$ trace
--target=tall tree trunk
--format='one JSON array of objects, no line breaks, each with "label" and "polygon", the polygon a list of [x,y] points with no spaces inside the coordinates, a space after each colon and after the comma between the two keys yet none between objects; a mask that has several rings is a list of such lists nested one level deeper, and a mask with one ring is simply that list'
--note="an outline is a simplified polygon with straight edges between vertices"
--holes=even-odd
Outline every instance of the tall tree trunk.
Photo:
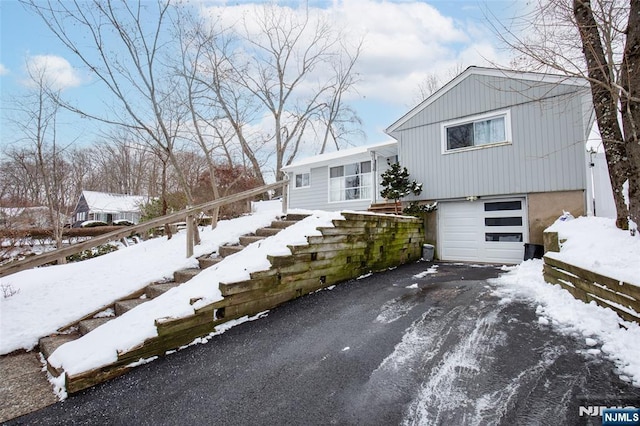
[{"label": "tall tree trunk", "polygon": [[639,100],[640,96],[640,0],[631,0],[630,14],[627,29],[627,36],[622,65],[621,76],[622,93],[621,98],[621,111],[626,150],[629,162],[629,215],[636,225],[640,225],[640,104]]},{"label": "tall tree trunk", "polygon": [[622,229],[628,229],[628,218],[629,212],[624,200],[623,187],[629,176],[629,164],[626,147],[618,120],[616,98],[612,93],[615,89],[613,78],[608,71],[609,67],[603,48],[597,24],[593,15],[590,0],[573,0],[573,9],[582,42],[583,50],[587,65],[593,102],[596,114],[597,121],[602,138],[612,186],[617,215],[616,226]]}]

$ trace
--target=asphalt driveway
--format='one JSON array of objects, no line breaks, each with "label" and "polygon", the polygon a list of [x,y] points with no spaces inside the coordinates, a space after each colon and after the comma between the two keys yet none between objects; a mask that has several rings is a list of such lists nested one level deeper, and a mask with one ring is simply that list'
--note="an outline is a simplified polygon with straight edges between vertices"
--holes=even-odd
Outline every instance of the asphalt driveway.
[{"label": "asphalt driveway", "polygon": [[618,403],[640,406],[640,390],[620,381],[613,372],[614,365],[598,356],[584,355],[584,341],[564,336],[537,322],[535,306],[517,302],[499,303],[486,279],[500,275],[499,268],[440,263],[433,274],[422,274],[433,264],[418,262],[312,294],[278,307],[259,320],[241,324],[212,339],[209,343],[190,347],[140,367],[126,375],[83,392],[57,404],[13,420],[7,424],[47,424],[177,425],[194,424],[248,425],[302,425],[351,424],[356,425],[435,424],[463,425],[480,424],[600,424],[598,417],[579,416],[579,406]]}]

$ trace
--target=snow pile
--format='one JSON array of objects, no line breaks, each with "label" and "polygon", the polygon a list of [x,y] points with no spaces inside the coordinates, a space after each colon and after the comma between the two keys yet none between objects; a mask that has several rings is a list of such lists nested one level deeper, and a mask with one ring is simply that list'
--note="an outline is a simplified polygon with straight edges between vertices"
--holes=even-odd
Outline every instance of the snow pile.
[{"label": "snow pile", "polygon": [[[586,304],[576,299],[568,292],[557,285],[545,283],[542,272],[543,260],[528,260],[513,268],[506,268],[509,272],[492,281],[499,288],[494,292],[503,299],[500,303],[507,303],[513,300],[533,300],[537,304],[536,311],[539,317],[538,322],[541,326],[551,326],[566,334],[581,335],[584,339],[585,353],[593,355],[601,354],[614,362],[617,368],[616,372],[622,380],[632,382],[634,386],[640,387],[640,328],[636,323],[624,321],[611,309],[601,307],[593,302]],[[590,270],[638,285],[640,274],[640,267],[636,261],[640,256],[640,240],[630,236],[628,232],[617,230],[611,219],[590,217],[555,223],[550,230],[559,232],[559,238],[568,240],[563,245],[560,253],[546,254]]]},{"label": "snow pile", "polygon": [[438,265],[433,265],[433,266],[427,269],[427,270],[414,275],[413,274],[413,278],[423,278],[427,276],[432,274],[436,274],[438,271]]},{"label": "snow pile", "polygon": [[615,228],[615,221],[609,218],[589,217],[581,217],[573,220],[558,221],[546,230],[557,232],[560,240],[567,240],[561,246],[561,253],[550,253],[545,254],[549,257],[567,262],[576,266],[593,271],[606,276],[640,286],[640,238],[631,236],[629,232]]},{"label": "snow pile", "polygon": [[9,298],[0,297],[0,355],[19,349],[32,349],[37,343],[39,337],[45,336],[119,299],[144,288],[147,284],[172,277],[175,270],[197,266],[197,256],[217,251],[219,246],[226,243],[237,243],[240,236],[270,224],[280,212],[272,210],[228,221],[221,221],[215,229],[201,230],[202,243],[194,248],[194,257],[185,258],[186,232],[177,233],[170,241],[166,237],[154,239],[102,256],[76,263],[38,268],[17,273],[0,279],[0,285],[18,292]]},{"label": "snow pile", "polygon": [[[267,269],[271,266],[266,255],[291,255],[288,245],[307,245],[307,236],[321,235],[317,227],[332,227],[332,220],[343,219],[339,213],[327,212],[315,212],[314,214],[280,232],[276,235],[254,243],[246,247],[243,251],[230,256],[217,264],[203,271],[186,283],[172,289],[160,296],[112,320],[77,340],[62,345],[47,359],[55,368],[62,368],[69,374],[74,375],[100,367],[117,361],[117,351],[126,351],[157,335],[155,320],[162,318],[178,318],[193,314],[195,309],[222,299],[218,284],[222,282],[234,282],[250,279],[250,273]],[[189,302],[194,299],[200,299],[193,305]]]}]

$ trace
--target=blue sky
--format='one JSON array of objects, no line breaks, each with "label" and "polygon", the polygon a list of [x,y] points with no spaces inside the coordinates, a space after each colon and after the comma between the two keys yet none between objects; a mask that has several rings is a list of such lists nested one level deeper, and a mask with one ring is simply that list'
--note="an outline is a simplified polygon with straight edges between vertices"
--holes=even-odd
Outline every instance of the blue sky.
[{"label": "blue sky", "polygon": [[[362,29],[366,33],[365,46],[360,62],[361,81],[350,101],[362,119],[366,139],[354,140],[354,144],[375,143],[390,139],[383,130],[416,104],[416,87],[427,74],[436,74],[445,82],[450,78],[451,70],[472,65],[488,66],[490,61],[503,64],[508,63],[508,58],[484,23],[484,11],[488,10],[505,20],[525,3],[519,0],[491,1],[476,1],[470,0],[421,2],[405,1],[348,0],[310,2],[310,7],[334,8],[336,18],[343,26]],[[79,64],[77,59],[52,35],[40,19],[29,12],[16,0],[2,0],[0,4],[0,94],[2,100],[0,146],[15,142],[15,132],[8,119],[14,106],[13,98],[24,93],[25,65],[27,61],[46,60],[49,67],[53,66],[65,87],[63,94],[67,99],[75,100],[90,108],[98,108],[109,101],[108,95]],[[58,125],[64,127],[60,133],[70,141],[93,142],[104,126],[66,114]],[[222,3],[216,0],[212,5],[218,6]],[[239,2],[230,2],[229,9]]]}]

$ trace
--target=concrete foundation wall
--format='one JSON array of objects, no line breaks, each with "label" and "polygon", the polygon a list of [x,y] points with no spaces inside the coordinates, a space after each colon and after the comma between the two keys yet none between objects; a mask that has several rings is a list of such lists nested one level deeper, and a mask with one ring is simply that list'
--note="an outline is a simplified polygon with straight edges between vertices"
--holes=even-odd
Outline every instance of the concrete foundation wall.
[{"label": "concrete foundation wall", "polygon": [[575,217],[585,215],[585,195],[583,190],[567,191],[536,193],[528,193],[528,200],[529,234],[529,243],[543,245],[543,231],[562,215],[564,211],[570,212]]}]

